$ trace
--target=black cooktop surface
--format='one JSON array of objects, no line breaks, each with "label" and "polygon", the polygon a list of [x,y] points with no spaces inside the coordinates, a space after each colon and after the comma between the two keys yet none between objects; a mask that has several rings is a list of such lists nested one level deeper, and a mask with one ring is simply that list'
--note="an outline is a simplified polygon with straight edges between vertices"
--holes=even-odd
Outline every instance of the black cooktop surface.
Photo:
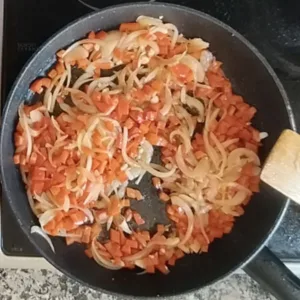
[{"label": "black cooktop surface", "polygon": [[[177,1],[164,1],[179,4],[203,11],[227,23],[246,37],[259,49],[272,65],[285,87],[291,102],[297,122],[297,127],[300,128],[300,16],[298,10],[294,8],[298,0],[229,0],[225,1],[213,0],[189,1],[179,0]],[[63,26],[79,17],[92,11],[116,4],[125,3],[129,1],[87,0],[4,0],[4,30],[3,45],[2,90],[1,100],[4,105],[9,90],[21,68],[39,46],[48,38]],[[281,258],[287,260],[300,260],[300,207],[292,204],[279,228],[269,243],[270,248]],[[1,199],[1,244],[3,252],[8,255],[29,256],[37,256],[36,252],[21,231],[12,214],[5,199]]]}]

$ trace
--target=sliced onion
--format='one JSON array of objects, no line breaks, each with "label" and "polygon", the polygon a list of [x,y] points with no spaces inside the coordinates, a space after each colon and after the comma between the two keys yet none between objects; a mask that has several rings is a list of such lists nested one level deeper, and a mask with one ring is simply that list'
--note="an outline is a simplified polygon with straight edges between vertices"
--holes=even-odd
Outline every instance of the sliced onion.
[{"label": "sliced onion", "polygon": [[195,129],[195,124],[191,116],[184,108],[180,106],[176,106],[177,114],[177,115],[180,119],[184,118],[188,126],[189,135],[192,136],[193,136]]},{"label": "sliced onion", "polygon": [[131,49],[133,44],[134,43],[136,42],[138,37],[142,35],[147,33],[147,31],[145,30],[139,30],[130,33],[124,38],[122,42],[119,43],[119,48],[127,48]]},{"label": "sliced onion", "polygon": [[262,140],[268,137],[269,136],[267,132],[260,132],[259,135],[260,140]]},{"label": "sliced onion", "polygon": [[53,209],[53,205],[50,201],[49,203],[49,200],[46,194],[44,193],[43,193],[40,195],[34,194],[34,199],[35,199],[42,204],[46,206],[50,209]]},{"label": "sliced onion", "polygon": [[31,193],[29,189],[27,188],[26,192],[29,204],[31,208],[31,209],[36,216],[38,215],[38,213],[35,207],[34,201]]},{"label": "sliced onion", "polygon": [[70,199],[68,195],[66,195],[65,198],[64,202],[63,207],[62,206],[63,211],[68,212],[70,207]]},{"label": "sliced onion", "polygon": [[121,184],[117,192],[117,196],[121,199],[125,196],[126,188],[128,185],[128,181],[125,181],[125,182]]},{"label": "sliced onion", "polygon": [[219,161],[219,157],[216,151],[210,144],[208,138],[208,133],[206,129],[204,128],[203,136],[204,144],[206,152],[211,160],[216,170],[218,170]]},{"label": "sliced onion", "polygon": [[219,181],[216,177],[210,176],[209,181],[209,186],[207,188],[206,192],[206,196],[207,200],[212,201],[214,200],[218,193],[219,187]]},{"label": "sliced onion", "polygon": [[154,247],[155,246],[152,245],[148,246],[142,250],[132,255],[124,257],[123,258],[124,261],[134,261],[139,260],[144,258],[148,255],[150,254]]},{"label": "sliced onion", "polygon": [[61,209],[59,208],[54,209],[48,210],[41,215],[39,217],[39,222],[42,228],[49,222],[54,218],[57,212],[57,211],[61,211]]},{"label": "sliced onion", "polygon": [[57,83],[59,79],[60,79],[62,75],[61,76],[60,74],[53,78],[49,88],[48,89],[47,88],[43,99],[43,103],[44,105],[47,109],[49,112],[52,105],[52,101],[56,101],[53,98],[52,94],[51,92],[53,88]]},{"label": "sliced onion", "polygon": [[177,27],[173,24],[169,23],[165,24],[164,23],[164,27],[168,29],[169,30],[173,31],[173,34],[171,42],[171,49],[174,48],[175,44],[176,44],[178,37],[179,34],[178,31]]},{"label": "sliced onion", "polygon": [[65,134],[61,129],[58,123],[52,115],[51,117],[51,121],[53,125],[57,132],[61,134]]},{"label": "sliced onion", "polygon": [[189,52],[195,52],[203,50],[208,48],[210,44],[204,41],[200,38],[194,38],[189,40]]},{"label": "sliced onion", "polygon": [[198,161],[195,156],[193,152],[194,151],[191,151],[187,153],[185,159],[189,165],[190,164],[193,168],[194,167],[198,164]]},{"label": "sliced onion", "polygon": [[196,211],[194,212],[199,212],[199,206],[197,202],[191,197],[187,195],[183,194],[179,194],[178,196],[190,206]]},{"label": "sliced onion", "polygon": [[255,165],[259,166],[260,164],[260,160],[256,153],[253,151],[249,149],[245,148],[238,148],[234,150],[230,152],[230,153],[228,156],[228,160],[227,164],[229,167],[232,166],[241,164],[241,159],[242,157],[246,157],[248,161],[250,161],[254,163]]},{"label": "sliced onion", "polygon": [[129,74],[130,74],[127,81],[126,87],[126,91],[129,92],[133,89],[134,85],[135,82],[138,88],[142,88],[142,85],[137,76],[138,72],[139,72],[139,68],[135,69],[137,70],[131,71],[129,68]]},{"label": "sliced onion", "polygon": [[55,250],[52,242],[48,235],[38,226],[37,227],[36,225],[31,227],[31,234],[37,233],[38,234],[44,238],[46,240],[50,247],[53,252],[55,253]]},{"label": "sliced onion", "polygon": [[180,62],[186,65],[193,71],[194,77],[195,82],[202,82],[204,81],[205,73],[202,65],[197,59],[190,55],[184,55],[186,56],[182,57]]},{"label": "sliced onion", "polygon": [[204,116],[205,112],[203,103],[199,100],[188,95],[185,96],[186,104],[190,107],[192,107],[196,109],[198,113],[198,122],[204,122]]},{"label": "sliced onion", "polygon": [[[27,185],[28,184],[27,175],[26,177],[26,172],[25,172],[23,167],[21,165],[20,167],[20,171],[23,182]],[[34,203],[32,199],[32,205]]]},{"label": "sliced onion", "polygon": [[87,58],[89,56],[89,52],[83,47],[81,46],[77,46],[77,47],[73,49],[66,54],[65,54],[63,58],[66,63],[68,63],[83,59]]},{"label": "sliced onion", "polygon": [[156,57],[159,59],[161,67],[162,66],[171,66],[175,65],[180,62],[182,58],[186,55],[186,51],[181,54],[175,55],[173,57],[166,59],[159,57],[161,56]]},{"label": "sliced onion", "polygon": [[103,40],[95,39],[83,39],[76,42],[70,46],[64,51],[61,58],[64,58],[67,54],[80,45],[85,44],[96,44],[100,46],[102,46],[104,45],[104,41]]},{"label": "sliced onion", "polygon": [[68,114],[68,116],[63,116],[64,121],[65,119],[65,117],[71,118],[70,123],[74,122],[74,118],[75,120],[77,116],[76,115],[72,110],[71,106],[67,105],[69,104],[63,103],[59,103],[59,105],[61,109],[62,110]]},{"label": "sliced onion", "polygon": [[126,87],[126,83],[125,79],[128,72],[128,67],[126,66],[118,73],[117,77],[118,75],[118,85],[122,87],[122,88]]},{"label": "sliced onion", "polygon": [[108,219],[106,228],[108,232],[110,229],[113,221],[113,217],[111,215]]},{"label": "sliced onion", "polygon": [[184,146],[185,154],[189,153],[192,149],[191,141],[189,135],[189,133],[186,127],[185,126],[181,126],[180,128],[175,130],[171,132],[170,137],[169,137],[171,142],[172,142],[175,135],[179,135],[181,138],[183,142]]},{"label": "sliced onion", "polygon": [[223,142],[222,143],[222,144],[224,148],[225,149],[229,147],[229,146],[238,142],[239,140],[239,138],[235,138],[233,139],[227,140]]},{"label": "sliced onion", "polygon": [[224,147],[223,146],[219,141],[215,135],[214,136],[213,132],[210,132],[210,136],[212,140],[215,144],[217,148],[221,155],[221,165],[218,174],[218,176],[223,176],[224,170],[227,164],[227,154]]},{"label": "sliced onion", "polygon": [[205,177],[209,174],[210,169],[210,165],[209,161],[207,157],[203,157],[198,163],[193,172],[193,178],[194,178],[199,181],[203,181]]},{"label": "sliced onion", "polygon": [[173,166],[172,169],[166,172],[161,172],[155,169],[148,164],[142,161],[138,161],[139,166],[154,176],[161,178],[164,178],[172,176],[175,172],[177,167]]},{"label": "sliced onion", "polygon": [[187,97],[186,92],[186,88],[184,85],[181,89],[180,94],[180,101],[184,104],[186,104],[186,95]]},{"label": "sliced onion", "polygon": [[19,115],[19,119],[20,123],[24,130],[27,144],[26,156],[27,160],[28,160],[32,152],[33,144],[31,135],[29,131],[29,126],[27,120],[27,118],[24,111],[24,106],[23,104],[19,107],[18,111]]},{"label": "sliced onion", "polygon": [[173,237],[175,238],[168,238],[164,241],[150,241],[148,245],[149,246],[153,245],[153,246],[155,245],[171,247],[175,247],[179,244],[180,240],[178,237]]},{"label": "sliced onion", "polygon": [[204,51],[201,51],[200,60],[200,62],[205,72],[206,71],[207,71],[211,65],[214,60],[214,56],[213,55],[210,51],[206,50],[202,50]]},{"label": "sliced onion", "polygon": [[105,40],[104,38],[104,43],[101,50],[101,54],[103,58],[110,58],[114,50],[119,42],[121,35],[119,34],[115,34],[110,32],[106,38]]},{"label": "sliced onion", "polygon": [[225,182],[233,182],[239,179],[241,175],[241,171],[242,169],[239,165],[238,167],[234,167],[225,169],[224,173],[223,174],[222,180]]},{"label": "sliced onion", "polygon": [[100,194],[103,190],[103,184],[95,184],[92,188],[88,196],[87,197],[84,201],[84,205],[88,204],[89,202],[94,201],[98,199]]},{"label": "sliced onion", "polygon": [[81,234],[69,233],[67,233],[65,229],[61,229],[56,236],[65,237],[76,238],[80,239],[78,238],[81,238]]},{"label": "sliced onion", "polygon": [[104,267],[111,270],[118,270],[122,268],[121,266],[118,266],[114,264],[109,260],[101,256],[97,250],[95,243],[96,240],[95,239],[92,241],[91,250],[93,257],[97,263],[103,267]]},{"label": "sliced onion", "polygon": [[86,71],[79,77],[78,78],[73,85],[72,89],[79,89],[81,86],[83,84],[92,80],[93,80],[93,74],[92,72],[90,73]]},{"label": "sliced onion", "polygon": [[157,75],[160,70],[160,68],[158,67],[156,68],[145,77],[144,76],[143,83],[144,84],[145,84],[153,80]]},{"label": "sliced onion", "polygon": [[63,85],[66,79],[68,74],[67,70],[65,70],[63,74],[61,76],[53,92],[52,100],[49,111],[50,112],[52,113],[54,109],[56,101],[57,98],[61,91],[63,87]]},{"label": "sliced onion", "polygon": [[37,109],[33,110],[32,110],[29,115],[32,122],[35,123],[33,122],[38,122],[43,118],[43,114]]},{"label": "sliced onion", "polygon": [[128,234],[132,234],[132,231],[129,227],[125,219],[125,217],[122,222],[119,226],[124,232]]},{"label": "sliced onion", "polygon": [[210,241],[205,230],[204,225],[203,214],[199,214],[197,215],[198,217],[199,223],[201,232],[205,239],[208,245],[209,243],[210,245]]},{"label": "sliced onion", "polygon": [[184,211],[187,217],[188,221],[188,225],[187,230],[184,237],[180,242],[179,245],[184,245],[190,238],[192,234],[194,226],[194,217],[193,213],[191,209],[184,200],[177,196],[172,196],[171,199],[172,204],[181,207]]},{"label": "sliced onion", "polygon": [[70,208],[74,208],[82,211],[83,212],[84,212],[88,219],[90,223],[93,223],[94,222],[94,218],[93,214],[90,209],[86,208],[84,208],[77,206],[70,205]]},{"label": "sliced onion", "polygon": [[182,145],[180,145],[177,150],[175,157],[176,162],[178,167],[180,170],[185,176],[193,178],[194,174],[194,171],[186,165],[185,161],[184,161],[182,149]]},{"label": "sliced onion", "polygon": [[241,190],[245,192],[249,195],[250,195],[252,194],[251,190],[250,190],[242,185],[236,182],[230,182],[225,185],[228,187],[232,187],[236,189]]},{"label": "sliced onion", "polygon": [[128,165],[136,167],[139,167],[139,164],[128,156],[127,154],[127,150],[128,136],[128,128],[125,126],[123,129],[122,146],[121,150],[122,154],[122,156],[124,160]]},{"label": "sliced onion", "polygon": [[213,203],[219,205],[224,206],[222,205],[229,206],[236,206],[242,204],[245,200],[248,195],[248,193],[246,191],[240,190],[230,199],[222,200],[217,200],[213,201]]},{"label": "sliced onion", "polygon": [[138,23],[143,27],[155,26],[159,26],[163,25],[163,23],[161,19],[145,16],[142,15],[137,18],[136,21]]},{"label": "sliced onion", "polygon": [[67,77],[67,81],[66,86],[68,88],[70,86],[72,74],[71,73],[71,66],[70,64],[66,64]]},{"label": "sliced onion", "polygon": [[[83,99],[89,104],[92,106],[94,105],[92,99],[85,93],[78,89],[70,88],[65,88],[64,90],[67,92],[71,93],[72,102],[76,105],[73,100],[76,96],[78,96]],[[99,111],[95,110],[95,114],[96,113]]]}]

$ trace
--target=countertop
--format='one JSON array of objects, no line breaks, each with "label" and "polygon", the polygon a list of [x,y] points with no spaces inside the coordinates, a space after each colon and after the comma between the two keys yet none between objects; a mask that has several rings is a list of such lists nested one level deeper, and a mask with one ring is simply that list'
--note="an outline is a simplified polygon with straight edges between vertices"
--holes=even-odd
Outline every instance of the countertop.
[{"label": "countertop", "polygon": [[[100,293],[86,287],[68,278],[57,271],[17,269],[0,269],[0,300],[45,300],[61,300],[65,299],[84,300],[119,300],[119,298]],[[259,285],[246,275],[233,275],[226,279],[211,286],[205,288],[195,293],[179,297],[173,297],[168,299],[177,300],[175,299],[186,300],[272,300],[276,299],[260,288]]]}]

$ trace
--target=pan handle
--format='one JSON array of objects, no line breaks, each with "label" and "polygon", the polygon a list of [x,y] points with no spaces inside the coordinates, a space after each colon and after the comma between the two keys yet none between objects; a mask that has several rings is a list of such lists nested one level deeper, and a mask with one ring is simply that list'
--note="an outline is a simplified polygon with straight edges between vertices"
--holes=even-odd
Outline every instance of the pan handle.
[{"label": "pan handle", "polygon": [[300,279],[291,272],[282,262],[275,254],[266,247],[264,247],[253,260],[248,263],[243,269],[249,275],[263,287],[276,297],[279,300],[300,300]]}]

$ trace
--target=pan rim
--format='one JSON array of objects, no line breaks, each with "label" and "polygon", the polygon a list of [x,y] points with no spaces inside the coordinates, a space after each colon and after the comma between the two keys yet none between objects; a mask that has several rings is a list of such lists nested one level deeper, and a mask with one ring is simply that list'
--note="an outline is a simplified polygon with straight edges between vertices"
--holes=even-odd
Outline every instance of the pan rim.
[{"label": "pan rim", "polygon": [[[16,88],[21,81],[23,73],[30,67],[33,62],[35,57],[39,55],[47,46],[53,40],[62,35],[71,28],[91,17],[98,14],[103,14],[103,12],[112,12],[113,10],[131,7],[165,7],[169,7],[180,12],[186,12],[197,16],[207,20],[223,28],[232,34],[242,42],[248,48],[252,51],[268,72],[274,81],[279,91],[284,102],[289,120],[290,126],[293,130],[297,129],[293,112],[288,97],[282,84],[273,69],[261,53],[245,38],[233,28],[219,20],[201,11],[175,4],[160,2],[150,3],[148,2],[130,3],[120,4],[106,7],[95,12],[89,13],[71,22],[55,33],[42,44],[29,59],[21,70],[13,84],[8,96],[3,110],[2,123],[3,121],[0,138],[0,161],[4,160],[2,148],[4,131],[3,125],[7,116],[7,112],[12,104],[12,98]],[[195,287],[180,293],[182,295],[191,293],[213,284],[225,278],[237,270],[242,268],[256,256],[262,249],[275,232],[284,216],[290,202],[287,198],[284,204],[283,202],[282,208],[270,229],[267,236],[263,239],[259,246],[239,263],[221,276],[204,285]],[[19,214],[11,203],[10,197],[6,197],[13,212],[20,226],[25,234],[33,245],[42,256],[57,269],[69,277],[75,278],[69,271],[63,269],[58,265],[43,251],[40,248],[32,237],[29,231],[27,231],[22,221],[18,216]],[[145,296],[132,296],[125,294],[110,291],[88,283],[76,277],[76,281],[89,287],[94,289],[111,295],[134,298],[150,298]],[[3,188],[3,193],[6,193],[7,189],[3,165],[1,163],[0,170],[2,180],[1,181]],[[180,295],[177,293],[169,293],[164,295],[165,297],[169,296]]]}]

